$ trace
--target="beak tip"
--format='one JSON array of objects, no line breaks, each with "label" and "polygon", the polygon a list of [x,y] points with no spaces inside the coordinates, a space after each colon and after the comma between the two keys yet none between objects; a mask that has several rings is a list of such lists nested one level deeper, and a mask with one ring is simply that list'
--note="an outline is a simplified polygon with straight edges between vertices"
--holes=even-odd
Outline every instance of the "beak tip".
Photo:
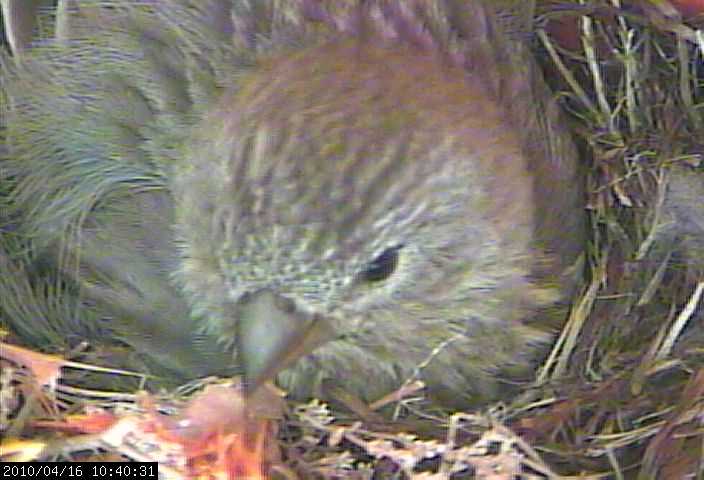
[{"label": "beak tip", "polygon": [[280,297],[268,290],[264,290],[249,296],[239,304],[237,315],[237,349],[241,371],[248,389],[254,389],[266,381],[273,380],[278,373],[303,356],[309,354],[316,348],[332,338],[332,330],[327,320],[303,313],[291,307],[291,302]]}]

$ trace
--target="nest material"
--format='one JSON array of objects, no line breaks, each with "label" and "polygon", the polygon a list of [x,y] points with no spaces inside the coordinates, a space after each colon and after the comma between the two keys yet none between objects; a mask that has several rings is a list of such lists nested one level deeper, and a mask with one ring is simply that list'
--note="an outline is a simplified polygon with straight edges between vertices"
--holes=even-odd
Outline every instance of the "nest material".
[{"label": "nest material", "polygon": [[[536,48],[552,84],[569,113],[589,166],[588,185],[592,232],[583,287],[574,299],[572,311],[553,350],[536,374],[536,381],[508,405],[496,405],[483,414],[434,415],[418,410],[407,395],[395,406],[402,416],[413,412],[435,427],[410,433],[409,423],[364,423],[332,414],[321,404],[292,405],[262,458],[273,477],[289,478],[558,478],[579,474],[581,478],[704,478],[704,226],[704,124],[702,68],[704,61],[704,20],[682,19],[669,2],[569,1],[539,1],[536,16]],[[53,387],[65,363],[59,360],[46,371],[47,361],[14,357],[14,363],[30,365],[38,383],[3,368],[0,425],[6,432],[32,439],[39,419],[96,404],[96,393]],[[105,392],[98,404],[107,411],[138,412],[142,420],[154,421],[154,412],[133,398]],[[105,432],[96,445],[132,458],[149,459],[119,444],[105,442]],[[85,443],[72,447],[42,444],[39,451],[66,459],[66,450],[85,450]],[[192,459],[195,455],[178,442],[180,454]],[[182,402],[193,393],[185,389],[175,394]],[[185,463],[173,466],[175,476],[183,474]],[[40,385],[51,387],[52,395],[41,393]]]}]

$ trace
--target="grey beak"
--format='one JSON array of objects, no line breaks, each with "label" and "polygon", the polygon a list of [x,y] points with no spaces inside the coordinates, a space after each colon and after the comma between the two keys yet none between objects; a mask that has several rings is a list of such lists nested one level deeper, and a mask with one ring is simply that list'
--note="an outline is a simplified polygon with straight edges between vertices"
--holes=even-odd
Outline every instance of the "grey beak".
[{"label": "grey beak", "polygon": [[251,392],[267,381],[274,379],[277,374],[288,367],[301,357],[310,353],[323,344],[334,338],[334,332],[329,322],[321,316],[315,316],[297,310],[293,302],[268,290],[262,290],[248,295],[239,302],[237,310],[237,343],[239,364],[243,373],[247,390]]}]

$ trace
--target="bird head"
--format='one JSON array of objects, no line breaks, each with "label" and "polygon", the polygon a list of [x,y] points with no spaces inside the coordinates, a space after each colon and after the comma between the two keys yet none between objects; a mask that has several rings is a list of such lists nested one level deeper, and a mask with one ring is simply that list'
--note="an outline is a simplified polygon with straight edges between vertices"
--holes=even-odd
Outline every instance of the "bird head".
[{"label": "bird head", "polygon": [[282,384],[300,396],[318,393],[325,380],[335,379],[364,398],[372,399],[415,377],[446,390],[486,392],[497,370],[508,363],[528,361],[530,347],[545,341],[548,336],[520,323],[528,312],[555,299],[555,293],[530,282],[531,265],[542,255],[532,247],[534,213],[533,181],[519,136],[477,74],[468,76],[460,67],[433,52],[421,53],[396,42],[376,44],[366,39],[329,42],[298,53],[265,58],[206,118],[189,147],[188,161],[176,179],[177,229],[183,260],[178,276],[209,326],[238,351],[251,376],[263,372],[282,345],[300,341],[298,334],[314,325],[326,324],[326,341],[281,375]]}]

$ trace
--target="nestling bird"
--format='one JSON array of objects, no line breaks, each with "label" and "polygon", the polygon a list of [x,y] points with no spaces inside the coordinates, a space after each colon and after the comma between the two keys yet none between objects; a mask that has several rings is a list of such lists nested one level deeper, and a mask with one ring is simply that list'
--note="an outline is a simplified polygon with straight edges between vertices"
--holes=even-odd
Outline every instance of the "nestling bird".
[{"label": "nestling bird", "polygon": [[[2,85],[8,103],[7,154],[3,161],[17,246],[4,246],[7,251],[21,252],[3,264],[15,273],[0,282],[2,299],[17,296],[19,277],[28,275],[32,301],[53,318],[50,326],[3,300],[5,319],[30,336],[79,329],[80,335],[116,337],[168,374],[185,378],[237,369],[256,380],[300,341],[312,346],[277,378],[294,397],[325,396],[325,382],[334,382],[365,400],[374,400],[416,377],[427,383],[430,394],[445,404],[484,401],[500,397],[505,378],[525,370],[550,340],[550,329],[539,326],[566,294],[584,236],[582,185],[575,148],[528,49],[529,1],[411,0],[333,1],[297,0],[246,2],[231,0],[83,2],[68,38],[25,50]],[[63,286],[60,292],[38,286],[40,274]]]}]

